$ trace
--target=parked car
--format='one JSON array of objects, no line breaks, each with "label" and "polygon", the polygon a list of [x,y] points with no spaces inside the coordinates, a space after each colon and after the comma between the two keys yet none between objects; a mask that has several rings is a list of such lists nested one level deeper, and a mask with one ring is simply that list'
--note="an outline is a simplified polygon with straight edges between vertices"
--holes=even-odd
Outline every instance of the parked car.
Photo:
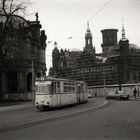
[{"label": "parked car", "polygon": [[118,95],[117,93],[115,99],[118,100],[128,100],[130,96],[126,91],[118,91]]},{"label": "parked car", "polygon": [[109,92],[106,97],[106,99],[115,99],[116,95],[115,92]]},{"label": "parked car", "polygon": [[106,99],[110,99],[123,100],[128,100],[130,96],[126,91],[117,91],[115,92],[109,92],[106,97]]},{"label": "parked car", "polygon": [[88,96],[88,98],[92,98],[93,96],[89,91]]}]

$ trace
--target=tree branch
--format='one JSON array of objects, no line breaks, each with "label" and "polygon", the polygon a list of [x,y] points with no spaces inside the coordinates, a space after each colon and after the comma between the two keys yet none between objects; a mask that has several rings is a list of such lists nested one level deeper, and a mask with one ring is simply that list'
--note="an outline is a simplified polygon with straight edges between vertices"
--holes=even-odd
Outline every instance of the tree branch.
[{"label": "tree branch", "polygon": [[10,13],[12,12],[13,2],[15,0],[11,0],[10,5],[10,11],[9,9]]}]

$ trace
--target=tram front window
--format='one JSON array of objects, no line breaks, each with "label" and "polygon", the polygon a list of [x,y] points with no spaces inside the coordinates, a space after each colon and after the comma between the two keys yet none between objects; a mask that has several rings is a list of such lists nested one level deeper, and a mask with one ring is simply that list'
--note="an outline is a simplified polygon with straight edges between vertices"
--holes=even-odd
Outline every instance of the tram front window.
[{"label": "tram front window", "polygon": [[38,85],[35,85],[35,91],[37,94],[38,90]]},{"label": "tram front window", "polygon": [[40,85],[38,89],[38,92],[36,93],[41,94],[51,94],[51,85]]}]

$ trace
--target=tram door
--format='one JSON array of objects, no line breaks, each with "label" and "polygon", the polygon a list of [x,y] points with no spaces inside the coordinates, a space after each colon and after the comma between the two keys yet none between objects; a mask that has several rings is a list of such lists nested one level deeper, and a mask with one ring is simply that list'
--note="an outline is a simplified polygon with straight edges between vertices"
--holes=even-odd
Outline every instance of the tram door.
[{"label": "tram door", "polygon": [[60,90],[60,82],[53,82],[52,85],[52,92],[53,96],[52,101],[54,106],[60,106],[61,104],[61,99],[60,95],[61,97]]},{"label": "tram door", "polygon": [[79,100],[81,102],[85,101],[84,100],[84,86],[81,84],[79,84],[78,87]]},{"label": "tram door", "polygon": [[80,102],[80,93],[81,89],[80,88],[80,84],[78,84],[77,89],[77,100],[79,104]]}]

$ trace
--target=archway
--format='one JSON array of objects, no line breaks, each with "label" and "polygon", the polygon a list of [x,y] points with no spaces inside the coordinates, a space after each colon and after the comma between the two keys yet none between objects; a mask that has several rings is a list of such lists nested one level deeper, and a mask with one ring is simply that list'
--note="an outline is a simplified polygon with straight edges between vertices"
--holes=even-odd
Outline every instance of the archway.
[{"label": "archway", "polygon": [[32,90],[32,73],[28,73],[27,76],[27,92],[31,92]]},{"label": "archway", "polygon": [[8,91],[11,93],[16,93],[18,88],[18,81],[17,76],[17,72],[11,71],[7,73],[7,79],[8,87]]}]

